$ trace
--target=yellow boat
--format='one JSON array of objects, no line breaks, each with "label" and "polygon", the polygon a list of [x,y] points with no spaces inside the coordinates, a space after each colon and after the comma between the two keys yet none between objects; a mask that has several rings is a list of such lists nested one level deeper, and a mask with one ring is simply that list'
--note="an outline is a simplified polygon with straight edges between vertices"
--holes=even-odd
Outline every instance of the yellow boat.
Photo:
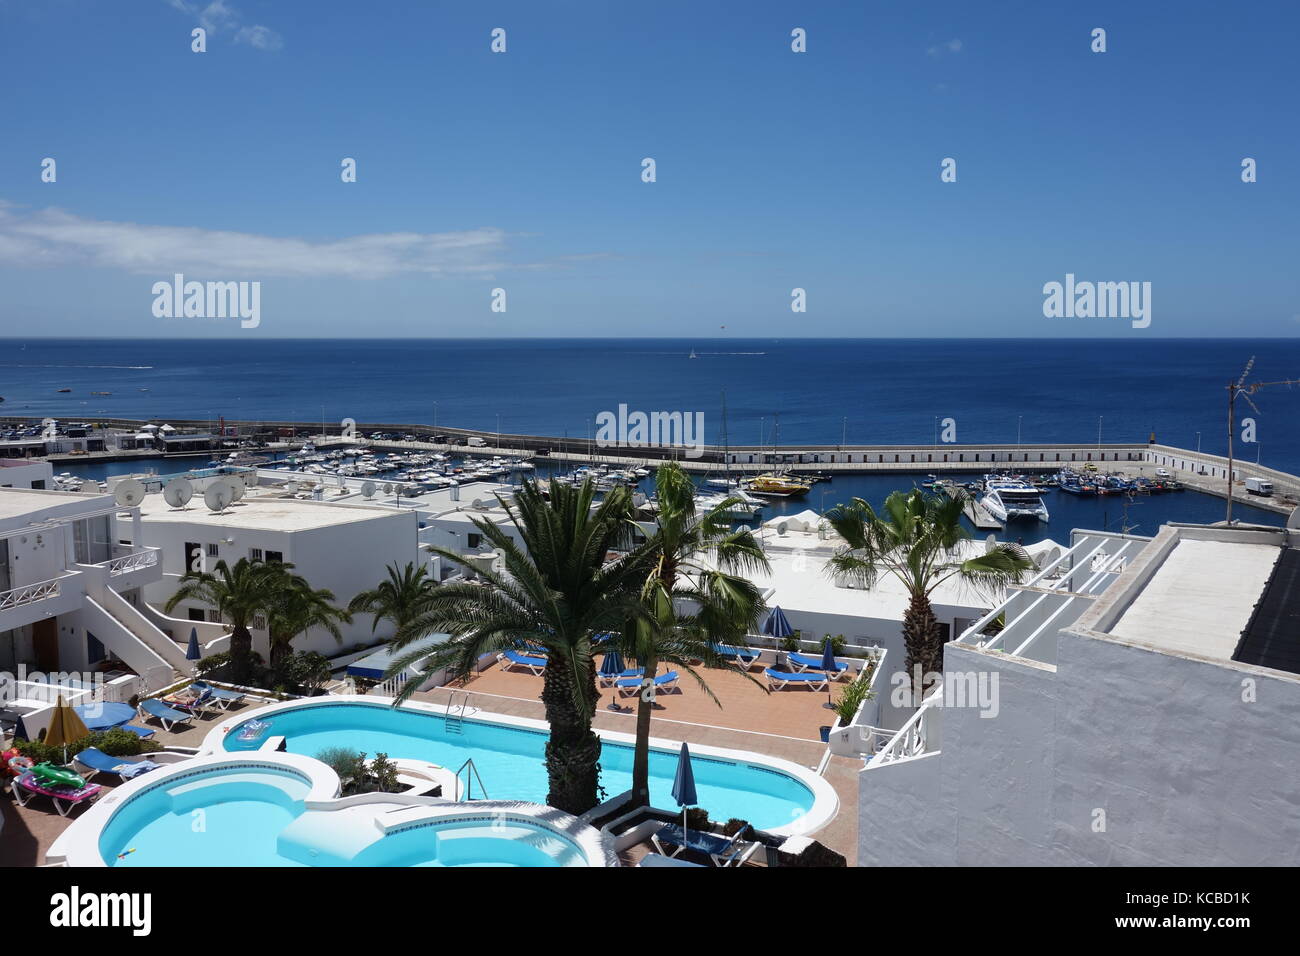
[{"label": "yellow boat", "polygon": [[812,485],[791,478],[773,474],[764,474],[751,479],[747,490],[753,494],[771,497],[797,497],[806,494],[810,489]]}]

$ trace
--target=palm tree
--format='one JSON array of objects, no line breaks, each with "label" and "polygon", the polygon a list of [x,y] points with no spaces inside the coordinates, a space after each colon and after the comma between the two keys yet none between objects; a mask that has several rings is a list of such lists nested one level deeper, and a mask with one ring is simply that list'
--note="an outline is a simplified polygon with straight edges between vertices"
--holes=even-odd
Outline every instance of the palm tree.
[{"label": "palm tree", "polygon": [[[467,679],[482,655],[528,643],[547,654],[541,698],[550,730],[545,756],[549,782],[548,804],[577,815],[598,804],[600,739],[591,728],[598,695],[591,637],[620,626],[634,609],[639,581],[627,556],[610,559],[611,552],[631,545],[631,493],[625,488],[613,489],[596,505],[591,481],[577,488],[552,480],[548,499],[536,482],[528,481],[518,489],[513,500],[501,498],[515,535],[495,523],[475,517],[477,531],[500,553],[503,571],[476,569],[484,583],[444,583],[426,597],[415,617],[403,624],[389,646],[400,655],[390,664],[387,677],[425,660],[431,668],[447,668],[453,679]],[[451,633],[455,638],[438,646],[416,643],[430,633]],[[465,556],[437,548],[436,553],[468,568]],[[399,702],[415,690],[415,680],[404,685]]]},{"label": "palm tree", "polygon": [[376,631],[381,620],[390,620],[398,630],[415,617],[421,607],[437,584],[428,574],[428,567],[409,562],[400,571],[396,564],[387,567],[388,578],[372,589],[360,592],[349,602],[348,611],[354,614],[367,613],[373,615],[372,633]]},{"label": "palm tree", "polygon": [[913,680],[913,702],[918,705],[925,690],[923,675],[943,673],[943,645],[941,629],[930,602],[930,595],[943,583],[955,577],[979,593],[990,595],[1020,580],[1021,574],[1033,565],[1017,547],[1004,545],[973,558],[962,558],[961,543],[972,537],[961,523],[963,501],[943,494],[927,494],[917,489],[890,493],[879,513],[860,497],[826,512],[826,518],[845,543],[828,564],[828,572],[838,581],[872,588],[882,574],[890,574],[902,583],[910,597],[902,628],[907,655],[904,667]]},{"label": "palm tree", "polygon": [[267,615],[270,646],[270,667],[276,671],[292,651],[292,640],[313,627],[323,628],[338,641],[343,641],[339,625],[351,622],[351,613],[334,606],[334,593],[327,589],[313,589],[303,577],[291,573],[293,564],[276,564],[271,566],[279,571],[278,579],[274,582],[275,590]]},{"label": "palm tree", "polygon": [[[693,667],[693,661],[750,675],[718,654],[718,643],[739,644],[756,625],[765,607],[761,591],[749,578],[770,567],[761,547],[747,528],[733,532],[727,514],[740,500],[729,498],[702,513],[696,509],[694,484],[676,462],[661,466],[656,475],[657,510],[654,530],[633,557],[647,572],[641,592],[641,612],[625,629],[617,644],[644,669],[646,680],[653,678],[660,662],[684,669],[717,704],[717,698]],[[649,742],[654,703],[649,685],[638,701],[632,789],[635,801],[649,803]]]},{"label": "palm tree", "polygon": [[189,571],[181,578],[175,592],[164,605],[169,614],[183,601],[196,600],[213,606],[232,629],[230,645],[230,676],[235,683],[246,683],[252,676],[252,636],[249,627],[255,615],[269,611],[278,587],[278,574],[274,566],[241,558],[231,569],[224,560],[219,560],[212,571]]}]

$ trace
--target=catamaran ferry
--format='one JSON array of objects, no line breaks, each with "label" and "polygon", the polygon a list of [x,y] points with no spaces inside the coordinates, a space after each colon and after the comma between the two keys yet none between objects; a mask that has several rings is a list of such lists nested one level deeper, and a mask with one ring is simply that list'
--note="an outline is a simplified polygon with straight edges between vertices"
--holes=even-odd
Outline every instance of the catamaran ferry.
[{"label": "catamaran ferry", "polygon": [[1027,482],[1007,479],[993,479],[986,483],[985,493],[981,499],[981,504],[997,519],[1003,521],[1022,518],[1032,518],[1045,522],[1049,521],[1048,511],[1042,499],[1040,492]]}]

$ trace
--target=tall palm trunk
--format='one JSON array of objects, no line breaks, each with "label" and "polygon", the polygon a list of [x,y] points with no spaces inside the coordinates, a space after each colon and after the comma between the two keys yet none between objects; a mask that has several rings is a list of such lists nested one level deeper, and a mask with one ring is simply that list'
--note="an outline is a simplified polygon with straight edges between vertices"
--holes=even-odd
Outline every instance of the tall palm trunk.
[{"label": "tall palm trunk", "polygon": [[[638,705],[636,727],[636,746],[634,754],[632,789],[634,803],[638,805],[649,805],[650,800],[648,776],[649,744],[650,731],[653,714],[653,696],[644,689],[638,696]],[[657,670],[657,658],[651,655],[640,661],[644,669],[645,677],[653,679]]]},{"label": "tall palm trunk", "polygon": [[927,674],[941,674],[943,669],[943,655],[941,629],[928,598],[923,594],[913,594],[903,620],[902,632],[907,653],[905,665],[909,677],[913,682],[913,706],[919,706],[927,690],[923,683]]},{"label": "tall palm trunk", "polygon": [[232,681],[239,684],[247,683],[251,679],[252,661],[252,633],[244,623],[236,623],[233,628],[230,643],[230,673]]},{"label": "tall palm trunk", "polygon": [[597,698],[595,667],[593,663],[583,681],[586,707],[579,706],[572,670],[557,663],[545,669],[543,683],[542,700],[550,730],[545,756],[549,788],[547,804],[576,816],[594,808],[598,802],[600,739],[591,729],[593,714],[592,705]]}]

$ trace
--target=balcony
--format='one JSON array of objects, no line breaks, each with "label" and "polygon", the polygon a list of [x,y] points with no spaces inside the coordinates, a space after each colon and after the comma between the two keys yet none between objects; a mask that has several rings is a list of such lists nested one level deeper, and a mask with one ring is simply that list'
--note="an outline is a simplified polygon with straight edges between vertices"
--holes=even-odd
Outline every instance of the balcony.
[{"label": "balcony", "polygon": [[114,547],[113,558],[92,565],[105,575],[104,580],[115,590],[127,590],[156,582],[162,579],[162,573],[159,549],[151,547],[134,548],[123,546]]},{"label": "balcony", "polygon": [[61,583],[59,578],[17,587],[0,593],[0,612],[25,606],[36,602],[58,597],[61,593]]}]

